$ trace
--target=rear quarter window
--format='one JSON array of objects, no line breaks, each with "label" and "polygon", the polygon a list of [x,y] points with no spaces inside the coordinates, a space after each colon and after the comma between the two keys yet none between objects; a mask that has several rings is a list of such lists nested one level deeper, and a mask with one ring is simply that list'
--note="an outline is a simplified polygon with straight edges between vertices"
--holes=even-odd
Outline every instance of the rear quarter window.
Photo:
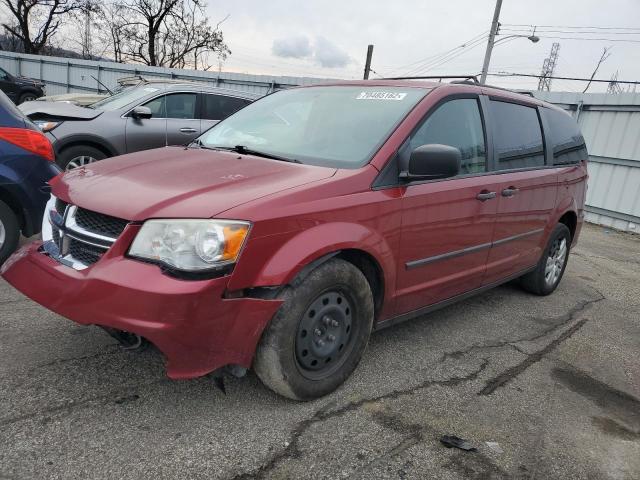
[{"label": "rear quarter window", "polygon": [[504,170],[541,167],[545,165],[544,147],[541,126],[536,108],[512,103],[490,100],[491,117],[494,129],[494,139],[496,154],[496,170]]},{"label": "rear quarter window", "polygon": [[585,142],[578,125],[574,118],[564,112],[555,110],[548,108],[542,109],[548,126],[549,131],[547,136],[552,146],[553,156],[552,163],[555,165],[565,165],[578,163],[582,160],[586,160],[588,156]]}]

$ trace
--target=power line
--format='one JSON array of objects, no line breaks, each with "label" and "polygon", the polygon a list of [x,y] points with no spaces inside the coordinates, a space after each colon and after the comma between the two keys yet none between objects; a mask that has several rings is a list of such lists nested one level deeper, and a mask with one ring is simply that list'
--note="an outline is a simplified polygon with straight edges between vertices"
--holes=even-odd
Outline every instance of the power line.
[{"label": "power line", "polygon": [[640,31],[640,28],[636,27],[613,27],[591,26],[572,26],[550,25],[541,25],[519,24],[501,24],[501,26],[505,26],[526,27],[532,28],[536,27],[541,28],[554,28],[577,29],[587,29],[610,30],[635,30]]},{"label": "power line", "polygon": [[468,42],[462,47],[458,47],[450,52],[422,65],[414,69],[405,75],[406,76],[416,75],[445,64],[476,47],[483,44],[486,37],[484,36],[472,42]]},{"label": "power line", "polygon": [[[605,32],[594,30],[581,31],[561,30],[550,30],[536,29],[536,33],[550,33],[573,34],[577,34],[584,35],[588,34],[592,35],[595,34],[618,35],[640,35],[640,31],[618,32]],[[532,31],[530,29],[520,28],[501,28],[501,32],[504,31],[508,33],[529,33]]]},{"label": "power line", "polygon": [[[551,76],[546,78],[557,80],[561,80],[580,81],[588,82],[590,81],[598,83],[608,83],[612,80],[602,79],[593,79],[585,78],[569,77]],[[498,77],[520,77],[537,78],[539,79],[542,75],[526,74],[506,72],[497,72],[495,73],[490,73],[487,75]],[[619,83],[634,85],[640,85],[640,81],[635,81],[615,80]]]}]

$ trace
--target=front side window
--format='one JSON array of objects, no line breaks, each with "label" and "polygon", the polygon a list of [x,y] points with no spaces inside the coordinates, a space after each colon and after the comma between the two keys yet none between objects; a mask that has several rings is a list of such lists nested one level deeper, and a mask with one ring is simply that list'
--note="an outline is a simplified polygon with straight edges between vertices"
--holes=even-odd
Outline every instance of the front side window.
[{"label": "front side window", "polygon": [[543,138],[537,111],[535,108],[516,104],[490,100],[491,113],[494,129],[494,139],[496,154],[496,170],[503,170],[539,167],[544,166],[545,162]]},{"label": "front side window", "polygon": [[152,111],[152,118],[192,119],[195,119],[196,101],[196,93],[175,93],[158,97],[144,104],[147,107]]},{"label": "front side window", "polygon": [[481,173],[486,171],[486,152],[483,127],[477,99],[457,99],[449,101],[437,108],[435,112],[430,114],[414,134],[410,137],[408,146],[403,147],[402,155],[409,155],[417,147],[429,144],[441,144],[455,147],[460,150],[462,159],[460,174],[466,174]]},{"label": "front side window", "polygon": [[341,168],[358,168],[366,164],[407,114],[427,93],[429,89],[410,87],[363,86],[319,86],[280,91],[257,100],[213,127],[199,139],[203,146],[211,148],[231,148],[238,146],[296,160],[308,164]]},{"label": "front side window", "polygon": [[587,152],[585,142],[577,123],[570,115],[564,112],[546,108],[543,110],[549,126],[549,136],[552,144],[553,156],[553,165],[561,165],[574,164],[586,159],[588,155]]},{"label": "front side window", "polygon": [[7,72],[0,68],[0,80],[9,80],[9,74],[8,76]]},{"label": "front side window", "polygon": [[202,118],[208,120],[221,120],[229,116],[250,103],[250,100],[240,98],[221,95],[204,94],[204,109]]}]

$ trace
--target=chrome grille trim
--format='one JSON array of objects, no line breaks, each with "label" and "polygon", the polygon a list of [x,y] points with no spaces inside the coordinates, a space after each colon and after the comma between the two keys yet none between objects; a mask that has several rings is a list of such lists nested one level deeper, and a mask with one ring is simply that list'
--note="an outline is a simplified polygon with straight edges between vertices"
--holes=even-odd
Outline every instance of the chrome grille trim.
[{"label": "chrome grille trim", "polygon": [[[52,196],[47,205],[43,222],[42,236],[44,242],[42,251],[59,262],[78,271],[86,269],[95,263],[115,242],[117,238],[91,231],[79,225],[76,221],[77,206],[67,204]],[[94,262],[86,263],[73,256],[70,251],[72,242],[83,244],[90,248],[101,249],[94,254],[97,258]],[[91,258],[91,254],[87,254],[84,259]],[[60,207],[64,208],[63,212],[58,211]]]}]

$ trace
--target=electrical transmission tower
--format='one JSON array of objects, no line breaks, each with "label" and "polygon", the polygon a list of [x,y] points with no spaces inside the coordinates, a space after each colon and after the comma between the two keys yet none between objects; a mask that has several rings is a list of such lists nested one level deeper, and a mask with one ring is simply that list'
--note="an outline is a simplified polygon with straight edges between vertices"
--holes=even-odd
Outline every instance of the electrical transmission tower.
[{"label": "electrical transmission tower", "polygon": [[607,93],[612,94],[617,94],[622,93],[622,88],[618,82],[617,80],[618,76],[618,72],[617,70],[613,76],[612,74],[611,80],[608,84]]},{"label": "electrical transmission tower", "polygon": [[557,63],[558,55],[560,44],[556,42],[553,42],[549,57],[544,60],[541,74],[539,78],[538,91],[550,91],[551,83],[551,77],[552,77]]}]

